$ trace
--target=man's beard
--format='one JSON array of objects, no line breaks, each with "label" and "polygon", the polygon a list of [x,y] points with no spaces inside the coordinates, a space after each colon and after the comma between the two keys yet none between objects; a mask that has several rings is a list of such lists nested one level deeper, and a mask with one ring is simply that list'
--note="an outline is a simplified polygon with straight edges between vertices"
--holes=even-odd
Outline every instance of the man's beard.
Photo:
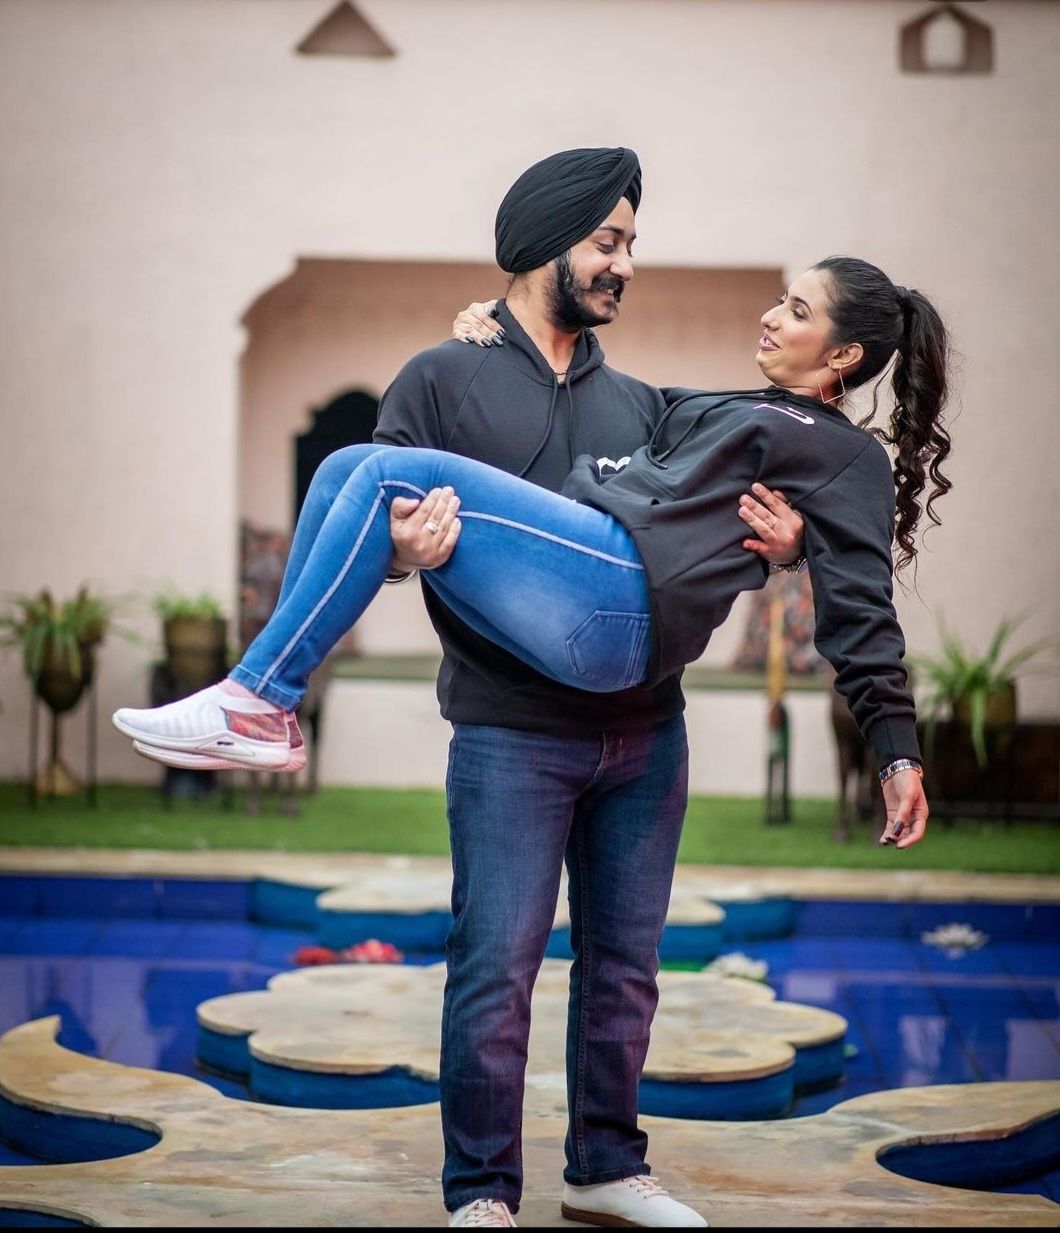
[{"label": "man's beard", "polygon": [[586,289],[579,284],[571,264],[569,250],[554,260],[554,278],[549,294],[549,308],[552,322],[556,327],[573,332],[607,323],[612,319],[612,315],[601,315],[591,310],[584,300],[588,292],[613,290],[616,303],[620,300],[624,287],[622,280],[610,274],[599,275]]}]

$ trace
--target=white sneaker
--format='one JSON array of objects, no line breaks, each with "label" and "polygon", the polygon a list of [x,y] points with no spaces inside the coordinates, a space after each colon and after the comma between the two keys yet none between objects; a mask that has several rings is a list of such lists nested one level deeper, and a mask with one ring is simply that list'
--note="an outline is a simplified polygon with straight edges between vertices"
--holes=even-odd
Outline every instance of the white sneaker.
[{"label": "white sneaker", "polygon": [[448,1227],[481,1226],[504,1227],[518,1227],[506,1203],[498,1200],[483,1198],[468,1203],[449,1215]]},{"label": "white sneaker", "polygon": [[208,756],[254,769],[280,770],[292,760],[292,744],[288,721],[293,716],[261,698],[229,695],[217,684],[168,705],[147,709],[121,708],[113,716],[114,725],[133,740],[152,749],[186,755]]},{"label": "white sneaker", "polygon": [[676,1202],[650,1175],[641,1175],[604,1183],[576,1187],[565,1182],[561,1210],[565,1219],[597,1226],[616,1227],[708,1227],[708,1222],[690,1207]]}]

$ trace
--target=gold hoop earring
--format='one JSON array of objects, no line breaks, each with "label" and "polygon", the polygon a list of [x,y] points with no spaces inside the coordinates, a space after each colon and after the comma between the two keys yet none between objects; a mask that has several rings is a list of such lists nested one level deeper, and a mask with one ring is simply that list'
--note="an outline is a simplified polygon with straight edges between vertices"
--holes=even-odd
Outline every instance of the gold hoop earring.
[{"label": "gold hoop earring", "polygon": [[837,403],[845,397],[846,393],[845,384],[841,369],[832,369],[828,365],[828,370],[835,373],[839,377],[840,387],[840,392],[828,399],[824,396],[823,391],[819,377],[819,373],[825,370],[818,370],[815,374],[815,380],[817,381],[820,401],[826,405],[830,405],[833,401]]}]

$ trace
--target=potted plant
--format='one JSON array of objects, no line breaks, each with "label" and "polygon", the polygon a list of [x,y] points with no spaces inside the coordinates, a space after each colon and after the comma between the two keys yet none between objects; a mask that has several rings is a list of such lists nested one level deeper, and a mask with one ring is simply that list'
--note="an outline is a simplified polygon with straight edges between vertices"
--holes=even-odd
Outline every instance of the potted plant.
[{"label": "potted plant", "polygon": [[213,683],[225,675],[227,668],[227,623],[219,601],[205,590],[197,596],[185,596],[170,590],[155,596],[154,609],[162,619],[166,656],[166,668],[178,696],[194,692]]},{"label": "potted plant", "polygon": [[58,604],[47,589],[34,596],[19,595],[11,598],[14,610],[0,615],[0,637],[4,644],[20,646],[26,672],[32,683],[35,694],[47,705],[51,713],[51,740],[49,764],[38,776],[36,786],[38,791],[54,795],[77,791],[80,785],[60,760],[58,716],[74,708],[92,679],[95,666],[95,651],[107,631],[113,609],[112,603],[82,587],[74,598]]},{"label": "potted plant", "polygon": [[1050,642],[1038,642],[1006,655],[1005,650],[1011,636],[1023,619],[1004,618],[998,626],[984,655],[979,656],[967,649],[953,633],[940,624],[941,653],[936,656],[918,655],[909,657],[911,662],[932,690],[921,706],[930,744],[939,720],[948,716],[967,730],[980,769],[987,767],[988,759],[986,734],[990,726],[1013,726],[1017,716],[1016,679],[1031,661],[1053,647]]}]

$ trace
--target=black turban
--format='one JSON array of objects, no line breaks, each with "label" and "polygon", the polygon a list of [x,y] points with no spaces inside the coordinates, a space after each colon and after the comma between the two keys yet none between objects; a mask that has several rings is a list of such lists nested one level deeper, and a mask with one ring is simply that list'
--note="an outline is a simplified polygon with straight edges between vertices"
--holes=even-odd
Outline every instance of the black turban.
[{"label": "black turban", "polygon": [[636,154],[625,147],[576,149],[556,153],[534,164],[514,182],[499,206],[495,227],[497,264],[508,273],[522,273],[546,264],[592,233],[607,218],[624,196],[637,211],[641,195],[641,168]]}]

